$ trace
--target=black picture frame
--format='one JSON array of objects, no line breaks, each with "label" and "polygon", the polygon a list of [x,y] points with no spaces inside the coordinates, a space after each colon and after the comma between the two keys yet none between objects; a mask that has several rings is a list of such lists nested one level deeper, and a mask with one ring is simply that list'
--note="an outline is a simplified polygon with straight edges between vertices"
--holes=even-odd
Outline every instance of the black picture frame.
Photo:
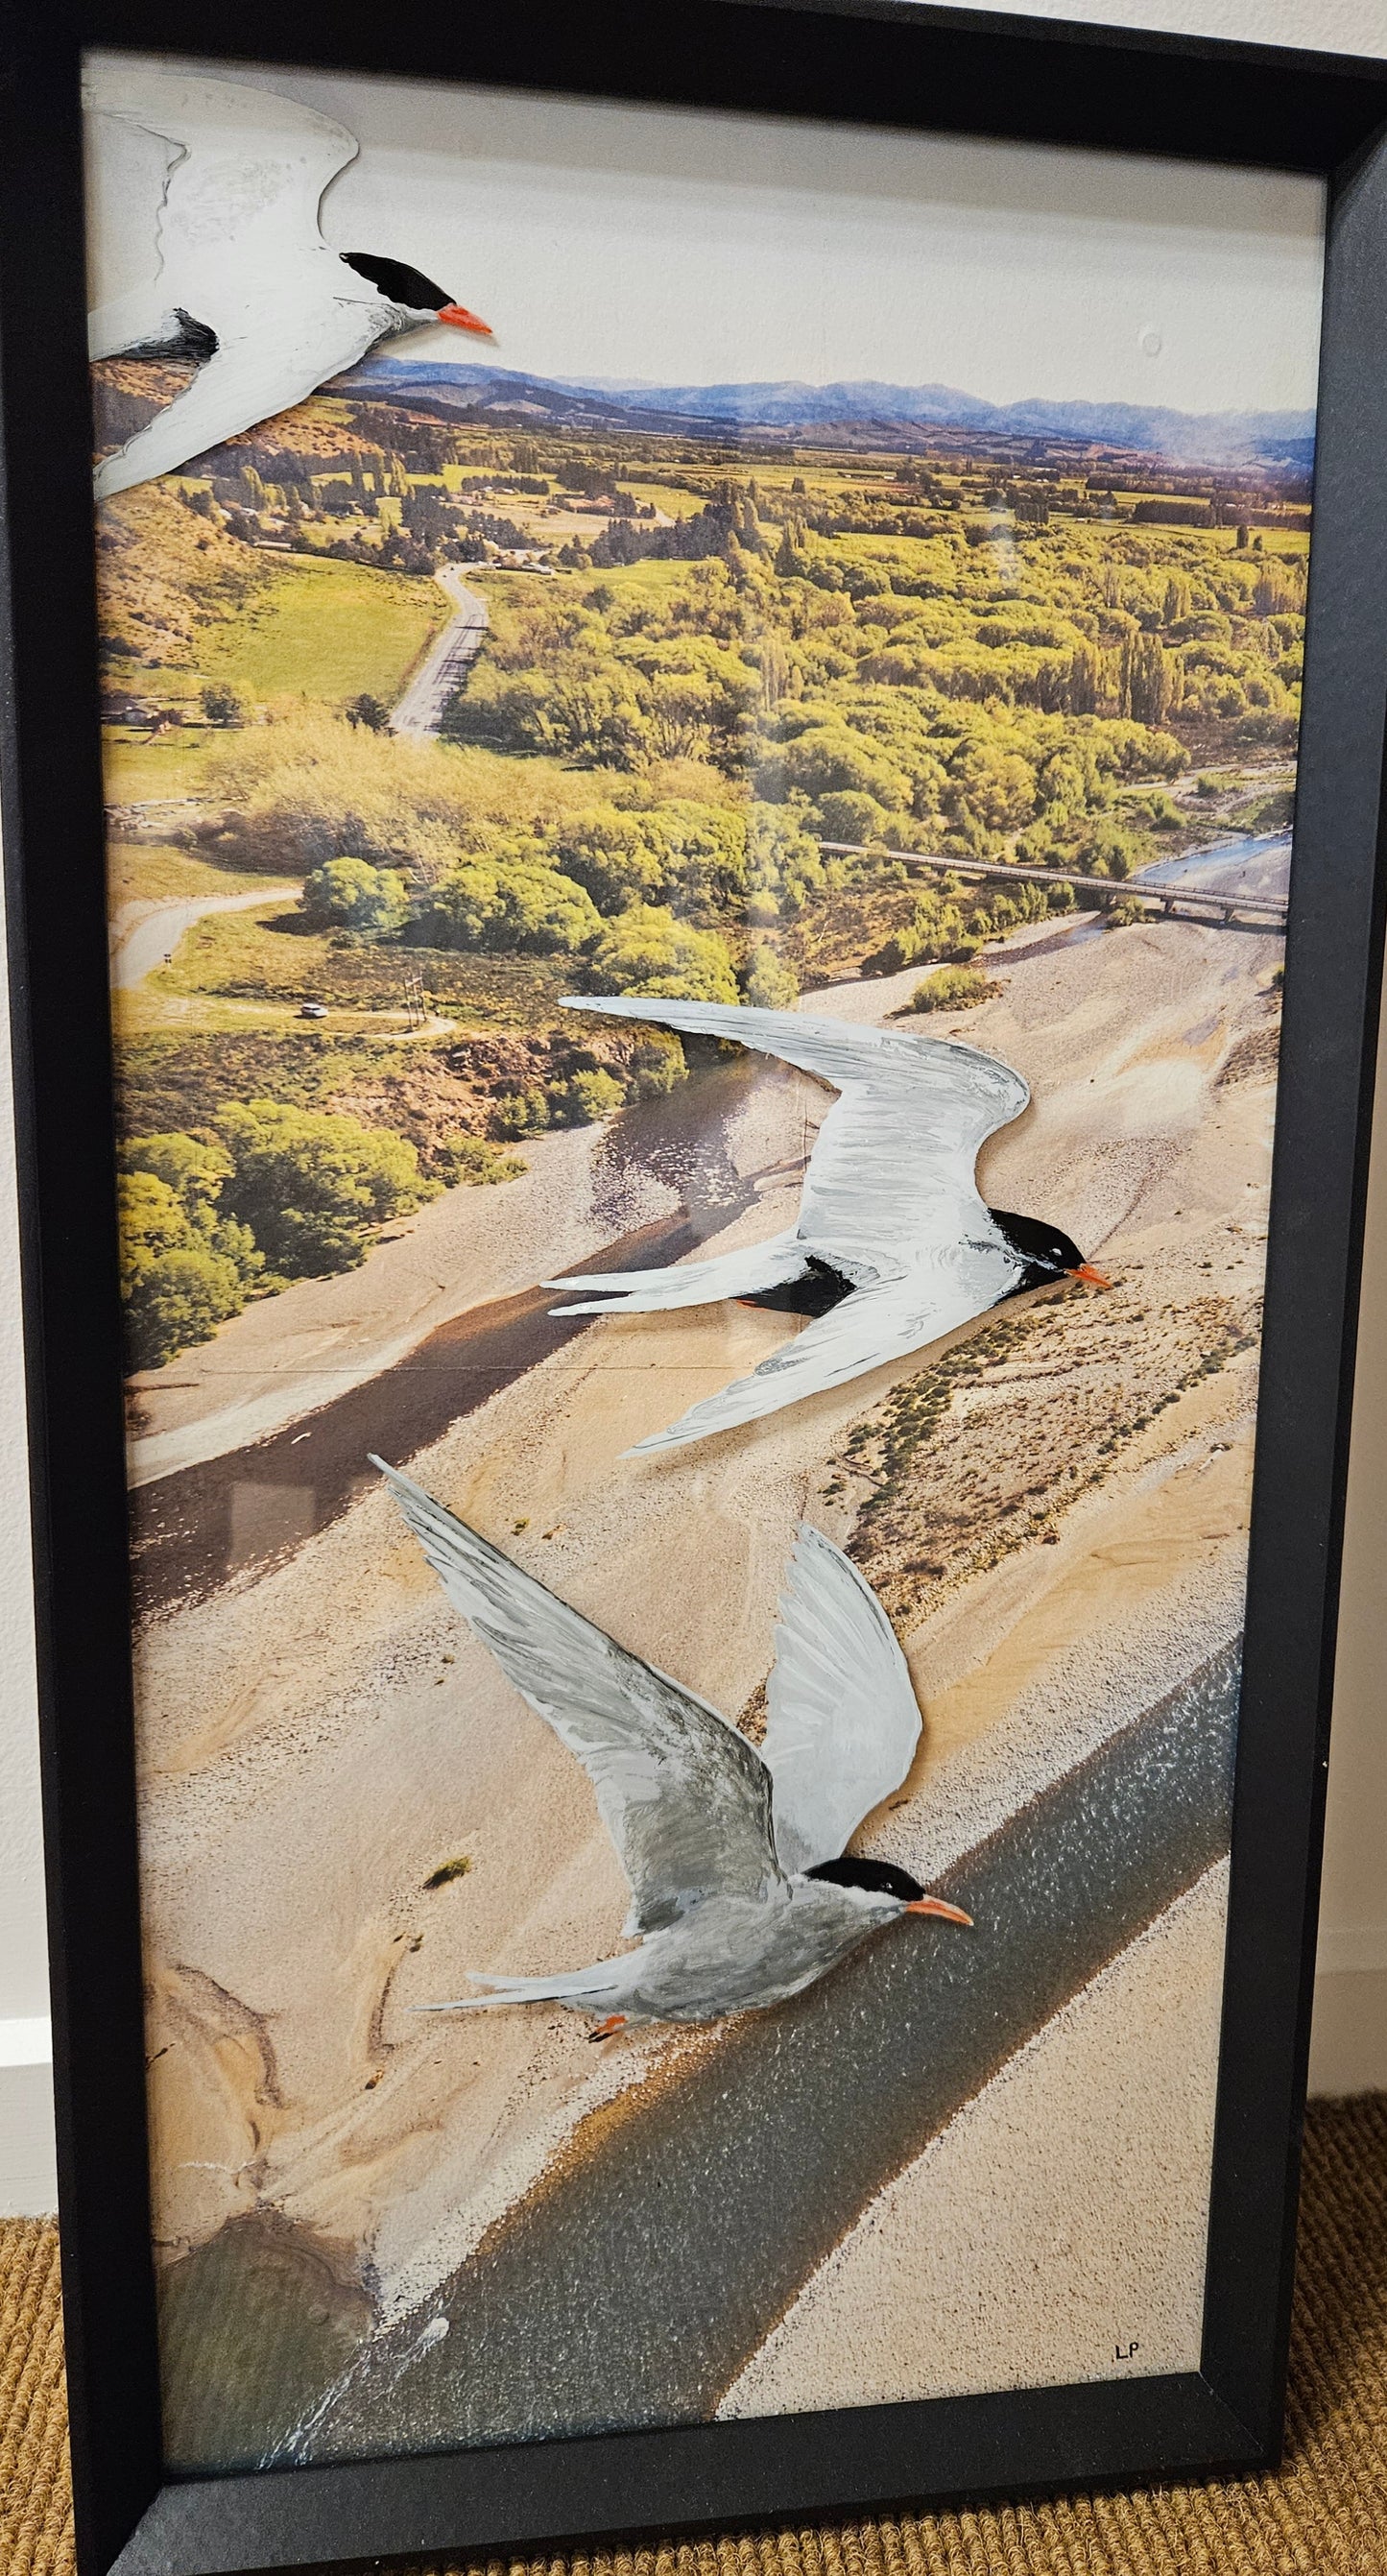
[{"label": "black picture frame", "polygon": [[[523,0],[459,22],[425,0],[396,0],[366,31],[318,0],[243,0],[232,21],[200,0],[55,0],[12,15],[0,58],[0,410],[4,416],[4,838],[20,1120],[25,1309],[48,1849],[63,2266],[78,2552],[82,2576],[212,2576],[446,2550],[483,2554],[668,2529],[1253,2470],[1275,2464],[1281,2426],[1383,914],[1383,727],[1387,724],[1387,67],[1290,51],[874,0]],[[77,60],[88,44],[770,112],[1279,168],[1323,177],[1329,222],[1308,644],[1234,1819],[1233,1873],[1202,2369],[1190,2374],[428,2456],[173,2481],[162,2468],[145,2115]]]}]

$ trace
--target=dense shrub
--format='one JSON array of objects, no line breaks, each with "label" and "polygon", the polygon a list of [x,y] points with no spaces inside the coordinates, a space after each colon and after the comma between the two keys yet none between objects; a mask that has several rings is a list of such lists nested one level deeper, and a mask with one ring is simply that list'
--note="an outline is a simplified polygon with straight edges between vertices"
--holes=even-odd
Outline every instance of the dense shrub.
[{"label": "dense shrub", "polygon": [[769,1009],[791,1009],[798,998],[799,986],[795,973],[768,941],[754,943],[749,953],[744,978],[744,992],[747,1003],[755,1007]]},{"label": "dense shrub", "polygon": [[999,992],[1001,987],[975,968],[954,965],[936,968],[915,987],[909,1006],[911,1011],[925,1013],[941,1010],[958,1010],[976,1006]]},{"label": "dense shrub", "polygon": [[206,770],[207,795],[220,811],[198,836],[212,854],[238,867],[305,874],[340,856],[356,858],[428,880],[477,842],[475,799],[462,764],[449,760],[435,744],[413,741],[335,716],[317,714],[235,733],[213,751]]},{"label": "dense shrub", "polygon": [[300,903],[305,920],[314,929],[346,929],[364,937],[381,938],[400,930],[409,916],[409,905],[404,878],[398,871],[380,868],[363,859],[341,856],[323,863],[307,877]]},{"label": "dense shrub", "polygon": [[591,944],[601,932],[601,918],[587,891],[533,854],[533,844],[508,844],[515,854],[492,854],[464,860],[437,884],[419,916],[418,931],[424,943],[435,948],[532,955],[573,953]]},{"label": "dense shrub", "polygon": [[209,1337],[219,1324],[241,1310],[265,1262],[248,1227],[219,1212],[220,1194],[234,1167],[224,1149],[178,1133],[135,1139],[123,1150],[119,1195],[121,1280],[129,1351],[134,1367],[154,1366]]},{"label": "dense shrub", "polygon": [[412,1211],[437,1187],[421,1176],[416,1148],[402,1136],[367,1129],[348,1116],[297,1109],[262,1100],[224,1107],[216,1121],[217,1134],[235,1167],[224,1185],[223,1202],[229,1214],[248,1228],[273,1270],[288,1279],[355,1268],[363,1259],[372,1229],[386,1219]]},{"label": "dense shrub", "polygon": [[587,965],[588,990],[735,1003],[740,998],[727,946],[716,933],[701,931],[677,919],[669,909],[642,904],[630,907],[607,926]]},{"label": "dense shrub", "polygon": [[555,1124],[576,1126],[596,1123],[614,1114],[623,1105],[625,1093],[622,1083],[604,1068],[578,1072],[552,1090],[549,1096],[551,1121]]},{"label": "dense shrub", "polygon": [[519,1158],[502,1155],[483,1139],[466,1131],[437,1139],[429,1157],[430,1171],[447,1187],[461,1185],[494,1185],[522,1176],[528,1167]]}]

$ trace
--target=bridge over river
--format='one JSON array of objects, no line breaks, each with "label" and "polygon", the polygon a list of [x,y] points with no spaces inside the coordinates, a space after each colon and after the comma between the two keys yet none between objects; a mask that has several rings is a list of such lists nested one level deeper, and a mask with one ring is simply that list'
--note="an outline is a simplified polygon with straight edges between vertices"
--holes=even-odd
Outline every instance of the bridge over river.
[{"label": "bridge over river", "polygon": [[[892,852],[909,871],[948,872],[959,878],[1008,885],[1023,883],[1053,886],[1059,872],[1079,897],[1090,898],[1100,910],[1135,900],[1159,914],[1285,935],[1287,918],[1283,868],[1274,864],[1289,853],[1289,841],[1278,835],[1270,839],[1250,839],[1191,853],[1182,859],[1163,860],[1127,879],[1114,879],[1004,861],[986,862],[907,851]],[[1254,856],[1259,876],[1279,875],[1281,886],[1244,883],[1248,853]],[[867,855],[867,846],[824,841],[819,845],[826,855]]]}]

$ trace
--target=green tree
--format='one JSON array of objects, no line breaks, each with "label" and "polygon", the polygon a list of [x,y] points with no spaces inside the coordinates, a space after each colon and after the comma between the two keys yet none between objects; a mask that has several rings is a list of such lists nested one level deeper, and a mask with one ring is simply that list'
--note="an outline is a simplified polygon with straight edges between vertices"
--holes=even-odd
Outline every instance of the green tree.
[{"label": "green tree", "polygon": [[586,889],[601,914],[616,913],[635,901],[672,904],[687,911],[717,910],[738,902],[747,884],[747,823],[741,812],[689,800],[667,799],[656,808],[633,811],[605,808],[578,815],[557,826],[555,858],[565,873]]},{"label": "green tree", "polygon": [[170,1245],[152,1253],[142,1239],[142,1222],[149,1210],[135,1179],[121,1184],[119,1209],[123,1233],[121,1284],[128,1351],[132,1368],[155,1367],[211,1337],[219,1325],[241,1310],[246,1292],[235,1265],[200,1244]]},{"label": "green tree", "polygon": [[133,1140],[123,1151],[119,1184],[120,1272],[128,1345],[134,1367],[153,1367],[211,1336],[219,1324],[240,1311],[264,1262],[247,1227],[220,1212],[219,1195],[233,1168],[223,1149],[186,1135],[173,1133]]},{"label": "green tree", "polygon": [[657,901],[668,892],[668,867],[656,816],[645,813],[631,814],[608,808],[578,815],[560,825],[554,855],[563,872],[585,890],[599,913],[616,913],[633,901]]},{"label": "green tree", "polygon": [[233,727],[243,725],[246,719],[246,704],[236,691],[225,685],[209,684],[201,692],[201,706],[205,720],[210,724],[221,727]]},{"label": "green tree", "polygon": [[1171,705],[1174,691],[1174,658],[1164,650],[1158,635],[1143,632],[1131,644],[1127,664],[1125,698],[1128,712],[1136,722],[1155,727],[1161,726]]},{"label": "green tree", "polygon": [[628,1096],[635,1100],[668,1096],[687,1076],[688,1069],[681,1041],[674,1033],[650,1028],[642,1033],[630,1060],[628,1076]]},{"label": "green tree", "polygon": [[344,856],[333,858],[312,871],[305,882],[300,900],[305,921],[316,929],[345,929],[369,938],[384,938],[399,930],[408,918],[409,906],[404,877],[395,870],[379,868],[364,859]]},{"label": "green tree", "polygon": [[721,937],[679,920],[666,908],[642,904],[632,906],[607,927],[591,958],[588,981],[591,990],[734,1003],[740,998],[728,951]]},{"label": "green tree", "polygon": [[753,1007],[774,1010],[792,1009],[799,996],[798,980],[792,968],[784,961],[769,941],[759,941],[750,950],[745,971],[745,1000]]},{"label": "green tree", "polygon": [[1116,824],[1100,822],[1082,836],[1075,847],[1074,861],[1079,873],[1125,879],[1143,862],[1150,849],[1138,835]]},{"label": "green tree", "polygon": [[532,1085],[519,1092],[499,1095],[496,1103],[494,1116],[501,1136],[516,1138],[543,1131],[551,1124],[549,1101],[542,1086]]},{"label": "green tree", "polygon": [[909,805],[911,791],[909,778],[873,744],[839,721],[807,727],[783,747],[778,759],[766,762],[760,792],[774,796],[798,789],[815,802],[828,793],[852,793],[866,796],[890,812]]},{"label": "green tree", "polygon": [[861,845],[878,840],[889,819],[886,809],[871,795],[850,791],[830,791],[819,800],[819,819],[825,838],[832,841]]},{"label": "green tree", "polygon": [[437,1140],[432,1150],[431,1170],[448,1187],[463,1185],[495,1185],[523,1175],[528,1167],[520,1158],[502,1155],[487,1141],[466,1131],[459,1131]]},{"label": "green tree", "polygon": [[347,704],[345,711],[349,723],[376,733],[386,733],[390,726],[389,711],[380,699],[370,693],[360,693]]},{"label": "green tree", "polygon": [[1094,715],[1100,705],[1103,689],[1103,659],[1095,645],[1086,641],[1074,649],[1070,662],[1067,693],[1069,710],[1075,714]]},{"label": "green tree", "polygon": [[217,1134],[235,1166],[222,1198],[229,1213],[249,1228],[274,1271],[287,1278],[320,1275],[359,1266],[374,1226],[418,1207],[437,1187],[422,1177],[415,1146],[402,1136],[368,1129],[348,1116],[296,1108],[264,1099],[224,1106],[215,1120]]},{"label": "green tree", "polygon": [[179,1131],[135,1137],[123,1147],[120,1160],[124,1171],[151,1174],[176,1195],[188,1220],[200,1221],[216,1209],[224,1183],[231,1177],[234,1167],[223,1146]]},{"label": "green tree", "polygon": [[551,1096],[551,1115],[555,1124],[576,1126],[597,1123],[613,1115],[624,1104],[625,1092],[620,1081],[603,1068],[576,1072],[566,1083],[555,1086]]},{"label": "green tree", "polygon": [[506,854],[512,844],[492,854],[464,860],[435,887],[419,928],[427,943],[440,948],[515,954],[575,953],[593,940],[601,930],[601,917],[584,888],[539,859],[532,844],[519,841],[515,856]]}]

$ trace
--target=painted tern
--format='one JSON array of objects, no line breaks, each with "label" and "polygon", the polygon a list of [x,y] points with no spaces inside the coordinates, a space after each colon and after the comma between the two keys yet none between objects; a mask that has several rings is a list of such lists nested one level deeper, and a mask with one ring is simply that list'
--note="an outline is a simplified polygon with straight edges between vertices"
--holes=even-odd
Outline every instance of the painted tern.
[{"label": "painted tern", "polygon": [[165,473],[299,402],[364,356],[381,338],[441,322],[486,335],[488,327],[415,268],[387,256],[331,250],[319,231],[318,206],[329,181],[357,155],[357,140],[341,125],[291,99],[238,83],[187,76],[111,55],[90,64],[83,83],[86,110],[142,129],[174,147],[158,219],[156,276],[89,317],[89,356],[193,359],[199,368],[190,386],[96,470],[98,499]]},{"label": "painted tern", "polygon": [[767,1685],[768,1725],[759,1751],[708,1702],[619,1645],[398,1471],[373,1456],[452,1603],[491,1651],[514,1687],[584,1765],[633,1894],[625,1933],[642,1936],[632,1952],[555,1976],[471,1975],[487,1992],[423,2010],[471,2011],[537,2002],[558,2003],[596,2019],[595,2040],[633,2021],[700,2022],[779,2003],[817,1981],[863,1941],[908,1913],[967,1927],[971,1919],[892,1864],[844,1854],[854,1829],[907,1775],[922,1724],[904,1658],[879,1601],[847,1558],[808,1523],[800,1526],[781,1603],[777,1657]]},{"label": "painted tern", "polygon": [[795,1066],[839,1090],[809,1157],[797,1226],[761,1243],[681,1266],[546,1280],[546,1288],[604,1291],[600,1297],[550,1310],[557,1315],[667,1311],[730,1298],[810,1315],[806,1330],[758,1366],[625,1454],[635,1455],[676,1447],[732,1429],[906,1357],[1014,1295],[1067,1276],[1110,1287],[1066,1234],[1042,1221],[985,1206],[976,1187],[975,1162],[984,1140],[1023,1111],[1031,1095],[1023,1076],[996,1059],[961,1044],[789,1012],[646,997],[569,996],[564,1005],[740,1043]]}]

